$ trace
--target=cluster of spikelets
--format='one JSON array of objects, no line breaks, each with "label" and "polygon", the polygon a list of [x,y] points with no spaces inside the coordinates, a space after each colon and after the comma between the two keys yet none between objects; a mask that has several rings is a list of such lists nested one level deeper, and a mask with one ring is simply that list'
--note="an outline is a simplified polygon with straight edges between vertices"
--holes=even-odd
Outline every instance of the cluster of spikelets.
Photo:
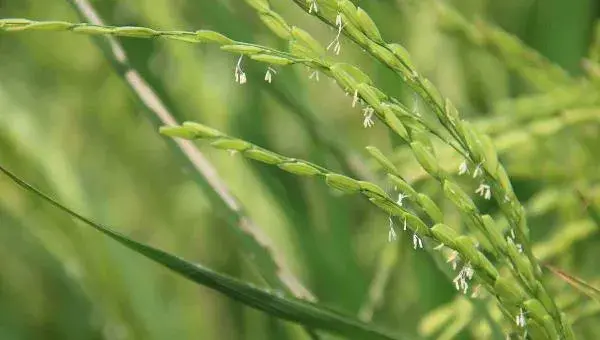
[{"label": "cluster of spikelets", "polygon": [[[161,31],[143,27],[116,27],[53,21],[40,22],[23,19],[0,19],[0,29],[7,31],[47,30],[141,38],[163,38],[195,43],[210,43],[219,45],[222,50],[239,56],[234,68],[234,80],[241,85],[248,81],[244,68],[244,58],[267,64],[264,81],[271,83],[282,66],[300,64],[310,69],[309,77],[318,81],[321,75],[331,78],[349,97],[349,106],[362,106],[362,124],[367,129],[379,121],[409,145],[412,155],[428,175],[438,181],[447,199],[455,205],[469,228],[469,234],[460,234],[457,229],[445,224],[442,210],[430,197],[415,190],[390,159],[374,146],[366,148],[396,189],[392,195],[374,183],[348,177],[307,161],[284,156],[198,123],[189,122],[179,126],[162,127],[161,134],[184,139],[202,139],[213,147],[240,154],[248,158],[277,167],[292,174],[322,179],[329,187],[345,193],[362,195],[375,206],[389,215],[388,240],[393,241],[397,236],[397,228],[410,232],[414,249],[425,249],[437,256],[442,256],[457,273],[451,280],[457,290],[475,299],[485,290],[490,299],[495,299],[501,312],[505,315],[507,328],[522,336],[537,339],[574,339],[571,326],[543,281],[540,265],[533,255],[524,208],[513,192],[506,170],[498,160],[497,150],[491,138],[463,119],[453,104],[441,95],[434,85],[417,71],[407,51],[401,44],[385,42],[375,23],[366,12],[348,0],[292,0],[300,7],[333,28],[333,36],[326,46],[300,28],[289,25],[284,18],[273,10],[267,0],[246,0],[256,11],[264,24],[277,36],[289,42],[289,48],[285,51],[246,42],[240,42],[213,31]],[[379,61],[398,75],[398,79],[408,85],[437,119],[435,123],[423,118],[424,114],[417,106],[410,108],[384,92],[357,66],[333,60],[328,54],[343,55],[342,42],[344,37],[356,44],[374,59]],[[481,213],[470,195],[478,195],[496,203],[508,221],[508,228],[501,230],[491,216]],[[492,34],[476,36],[459,16],[444,7],[440,7],[449,25],[480,44],[490,43],[485,37],[503,39]],[[445,144],[454,150],[460,165],[453,174],[445,171],[433,148],[434,140]],[[456,175],[470,176],[477,186],[475,192],[468,193],[455,181]],[[561,79],[566,76],[559,70],[554,70],[548,75]]]}]

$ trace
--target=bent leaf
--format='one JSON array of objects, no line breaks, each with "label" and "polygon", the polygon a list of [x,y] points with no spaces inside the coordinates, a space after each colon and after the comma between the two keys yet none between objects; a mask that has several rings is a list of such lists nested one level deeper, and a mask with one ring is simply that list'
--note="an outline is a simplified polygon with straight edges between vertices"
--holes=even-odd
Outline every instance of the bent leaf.
[{"label": "bent leaf", "polygon": [[99,231],[132,250],[161,265],[168,268],[194,282],[215,290],[237,301],[276,317],[303,325],[336,333],[355,339],[401,339],[360,321],[347,317],[337,312],[318,305],[264,290],[226,275],[220,274],[200,265],[189,262],[181,258],[145,244],[133,240],[122,234],[89,219],[71,210],[21,179],[11,172],[0,166],[0,170],[22,188],[33,193],[64,212],[87,225]]}]

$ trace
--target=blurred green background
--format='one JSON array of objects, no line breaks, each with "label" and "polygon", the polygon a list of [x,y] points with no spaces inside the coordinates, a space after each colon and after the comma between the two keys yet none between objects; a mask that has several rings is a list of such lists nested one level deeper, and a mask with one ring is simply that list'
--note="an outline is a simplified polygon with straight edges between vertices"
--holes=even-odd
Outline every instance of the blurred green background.
[{"label": "blurred green background", "polygon": [[[230,227],[232,216],[166,138],[158,135],[158,122],[147,112],[92,39],[75,33],[0,33],[0,163],[55,196],[66,205],[140,240],[230,275],[263,285]],[[305,339],[302,329],[243,306],[219,294],[196,285],[140,257],[94,231],[79,226],[69,218],[13,185],[5,178],[0,178],[0,339]],[[378,24],[386,40],[403,43],[410,52],[419,70],[459,107],[464,116],[482,126],[499,123],[509,126],[491,136],[508,144],[501,154],[520,199],[527,205],[532,236],[547,261],[592,283],[599,283],[600,238],[589,208],[599,206],[598,194],[600,129],[598,121],[572,124],[549,135],[527,134],[527,138],[511,144],[511,134],[568,109],[600,109],[600,100],[556,108],[534,99],[552,90],[535,88],[494,55],[445,30],[428,2],[392,0],[362,1],[358,4],[366,9]],[[298,277],[325,305],[356,316],[369,299],[369,290],[377,273],[389,272],[380,303],[373,309],[373,322],[390,329],[433,338],[422,326],[432,312],[457,301],[454,287],[425,252],[413,251],[410,236],[388,244],[388,217],[357,196],[339,196],[317,180],[307,179],[199,145],[255,223],[268,234]],[[244,60],[249,82],[243,86],[234,83],[233,72],[237,58],[211,46],[160,40],[121,39],[132,65],[149,82],[179,121],[195,120],[288,156],[306,159],[351,176],[372,179],[392,191],[363,148],[373,144],[395,158],[402,173],[443,206],[450,225],[460,227],[460,218],[444,199],[436,181],[420,177],[418,165],[380,123],[364,130],[360,110],[351,108],[350,99],[323,75],[317,83],[303,66],[280,68],[271,85],[263,81],[265,65]],[[507,30],[578,78],[583,75],[581,61],[587,55],[600,5],[594,0],[464,0],[451,3],[470,20],[481,17]],[[169,30],[214,29],[238,40],[286,48],[257,18],[256,13],[242,0],[98,0],[90,2],[108,25],[136,25]],[[76,10],[65,0],[4,0],[0,2],[0,16],[47,20],[81,21]],[[553,276],[548,279],[568,312],[581,316],[573,326],[582,339],[594,339],[600,334],[598,309],[590,301]],[[345,39],[339,59],[359,65],[383,89],[412,106],[413,98],[399,79]],[[326,46],[336,34],[287,0],[276,0],[272,5],[290,24],[305,28]],[[476,338],[477,316],[468,307],[452,312],[473,321],[460,328],[454,338]],[[513,99],[529,96],[535,100],[522,119]],[[445,149],[439,149],[450,170],[462,160]],[[497,209],[489,204],[482,209],[495,216]],[[546,114],[536,117],[537,103]]]}]

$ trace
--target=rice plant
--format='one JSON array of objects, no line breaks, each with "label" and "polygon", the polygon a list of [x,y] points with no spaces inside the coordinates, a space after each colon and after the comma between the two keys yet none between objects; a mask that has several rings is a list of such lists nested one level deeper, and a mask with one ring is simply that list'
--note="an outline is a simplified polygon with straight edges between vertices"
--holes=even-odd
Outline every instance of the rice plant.
[{"label": "rice plant", "polygon": [[[10,4],[0,20],[2,134],[1,181],[2,253],[6,269],[2,276],[0,336],[7,339],[46,338],[372,339],[586,339],[595,337],[600,309],[600,281],[596,265],[600,210],[598,177],[600,134],[600,31],[585,13],[584,0],[567,6],[558,1],[520,7],[481,1],[464,4],[441,1],[262,0],[202,1],[139,0],[130,2],[70,0],[63,2]],[[518,15],[539,15],[535,40],[515,28],[532,20]],[[543,24],[546,20],[562,26],[560,38]],[[557,20],[564,11],[579,21]]]}]

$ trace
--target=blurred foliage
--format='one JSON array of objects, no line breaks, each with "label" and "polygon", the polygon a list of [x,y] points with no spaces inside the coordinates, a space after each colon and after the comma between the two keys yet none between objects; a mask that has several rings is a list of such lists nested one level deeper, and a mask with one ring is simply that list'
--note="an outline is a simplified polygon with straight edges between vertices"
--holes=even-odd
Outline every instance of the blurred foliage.
[{"label": "blurred foliage", "polygon": [[[600,203],[600,103],[598,97],[598,40],[595,25],[600,6],[592,0],[501,1],[465,0],[451,2],[469,23],[482,18],[518,37],[568,74],[565,82],[551,83],[526,73],[487,43],[477,43],[446,21],[429,1],[361,1],[388,40],[403,43],[422,72],[459,107],[464,116],[492,135],[520,200],[525,203],[537,257],[597,287],[600,281],[596,260],[600,254],[598,214]],[[89,37],[74,33],[0,34],[0,163],[50,193],[63,203],[134,238],[232,276],[263,286],[243,247],[229,227],[230,216],[172,148],[105,55]],[[190,339],[307,339],[301,328],[240,305],[217,293],[184,280],[89,230],[74,227],[72,221],[2,178],[0,182],[0,339]],[[339,197],[319,181],[300,178],[267,166],[201,147],[257,226],[269,235],[296,275],[322,303],[350,315],[360,315],[383,327],[429,338],[474,338],[493,331],[481,325],[489,321],[463,300],[431,257],[413,251],[409,236],[388,244],[388,217],[355,196]],[[460,216],[444,199],[438,184],[427,179],[402,143],[389,135],[381,123],[364,130],[360,111],[350,107],[348,98],[330,80],[312,81],[305,67],[281,68],[271,84],[263,82],[265,65],[247,62],[248,84],[242,87],[232,81],[236,58],[213,47],[160,40],[121,39],[132,66],[140,72],[180,120],[196,120],[285,155],[309,160],[339,172],[386,183],[363,147],[373,144],[391,155],[399,171],[444,208],[445,219],[460,226]],[[235,38],[285,49],[243,0],[91,0],[106,23],[176,30],[214,29]],[[558,277],[548,274],[552,289],[570,317],[579,338],[592,339],[600,332],[598,303],[579,293]],[[0,16],[79,22],[78,13],[67,1],[0,1]],[[346,41],[338,59],[360,64],[382,89],[412,104],[413,96],[392,73]],[[292,1],[273,1],[274,6],[290,23],[308,30],[326,44],[336,34],[300,10]],[[448,150],[436,147],[445,167],[455,169],[461,160]],[[480,201],[486,214],[499,214],[495,207]]]}]

